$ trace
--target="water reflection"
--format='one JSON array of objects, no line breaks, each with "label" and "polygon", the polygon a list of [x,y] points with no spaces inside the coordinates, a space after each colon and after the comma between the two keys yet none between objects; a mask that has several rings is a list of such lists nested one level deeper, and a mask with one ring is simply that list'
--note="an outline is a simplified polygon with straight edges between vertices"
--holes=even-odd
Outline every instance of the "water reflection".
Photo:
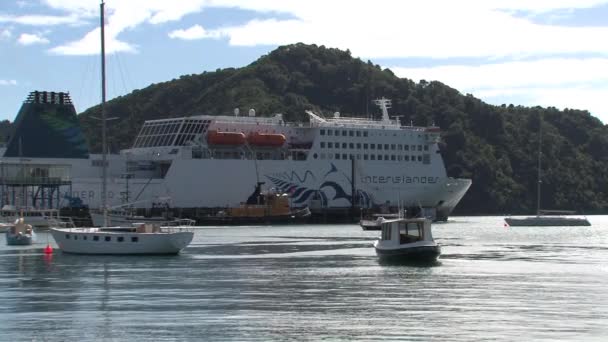
[{"label": "water reflection", "polygon": [[[372,244],[378,233],[361,231],[356,225],[206,229],[197,230],[192,246],[177,256],[130,257],[68,255],[57,250],[51,255],[43,255],[40,246],[21,249],[0,246],[0,318],[3,339],[14,341],[39,340],[150,340],[356,340],[386,339],[403,340],[511,340],[524,338],[531,340],[599,340],[608,335],[608,295],[605,290],[608,247],[605,242],[606,229],[561,241],[560,232],[507,230],[498,224],[482,218],[467,218],[464,222],[438,225],[433,234],[442,246],[442,255],[435,264],[385,263],[376,257]],[[22,329],[25,316],[33,329]]]}]

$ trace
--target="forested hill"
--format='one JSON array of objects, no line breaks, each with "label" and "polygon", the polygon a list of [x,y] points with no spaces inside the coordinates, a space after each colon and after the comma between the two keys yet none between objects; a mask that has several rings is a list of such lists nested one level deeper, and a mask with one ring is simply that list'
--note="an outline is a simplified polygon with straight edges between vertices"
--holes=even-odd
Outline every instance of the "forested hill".
[{"label": "forested hill", "polygon": [[[305,120],[305,111],[310,109],[327,114],[339,111],[346,115],[380,115],[371,100],[382,97],[393,99],[392,115],[403,115],[402,122],[426,125],[434,123],[442,128],[442,153],[450,176],[472,178],[473,184],[455,212],[461,214],[480,214],[533,213],[536,206],[537,153],[539,124],[542,117],[543,186],[542,206],[546,209],[573,209],[585,213],[608,213],[608,128],[586,111],[506,105],[500,106],[488,105],[469,94],[465,95],[439,82],[416,82],[397,77],[389,70],[352,57],[349,52],[312,45],[296,44],[278,48],[248,66],[238,69],[232,68],[184,76],[164,83],[156,84],[108,102],[108,116],[120,118],[109,123],[109,145],[113,151],[131,146],[143,120],[203,114],[231,114],[237,106],[243,112],[254,107],[258,115],[269,115],[280,112],[290,121]],[[99,107],[92,107],[80,115],[83,128],[94,150],[100,150],[99,122],[90,117],[99,115]]]}]

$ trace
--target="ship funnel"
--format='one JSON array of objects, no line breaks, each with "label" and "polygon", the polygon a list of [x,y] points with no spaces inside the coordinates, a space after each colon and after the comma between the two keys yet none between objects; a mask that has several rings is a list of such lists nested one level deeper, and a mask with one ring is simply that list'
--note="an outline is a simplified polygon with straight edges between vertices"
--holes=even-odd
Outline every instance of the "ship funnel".
[{"label": "ship funnel", "polygon": [[14,122],[15,131],[8,143],[4,156],[9,157],[48,158],[80,158],[84,159],[89,157],[88,147],[80,126],[79,120],[69,94],[65,92],[32,91],[23,103]]},{"label": "ship funnel", "polygon": [[253,108],[249,110],[249,116],[251,117],[255,117],[255,111]]}]

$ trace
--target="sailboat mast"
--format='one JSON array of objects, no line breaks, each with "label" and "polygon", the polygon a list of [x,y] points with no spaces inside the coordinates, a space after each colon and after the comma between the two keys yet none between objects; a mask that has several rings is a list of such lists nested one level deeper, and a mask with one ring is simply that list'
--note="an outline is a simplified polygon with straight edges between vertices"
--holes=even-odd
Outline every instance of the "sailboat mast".
[{"label": "sailboat mast", "polygon": [[101,37],[101,112],[102,134],[102,191],[101,198],[103,214],[103,222],[104,226],[107,226],[107,163],[106,132],[106,121],[105,104],[106,100],[105,59],[105,34],[104,29],[105,25],[104,14],[104,2],[102,1],[100,5],[101,17],[100,15]]},{"label": "sailboat mast", "polygon": [[541,182],[542,184],[541,175],[541,167],[542,145],[542,116],[539,115],[539,137],[538,152],[537,179],[537,211],[536,215],[540,217],[540,211],[541,191]]}]

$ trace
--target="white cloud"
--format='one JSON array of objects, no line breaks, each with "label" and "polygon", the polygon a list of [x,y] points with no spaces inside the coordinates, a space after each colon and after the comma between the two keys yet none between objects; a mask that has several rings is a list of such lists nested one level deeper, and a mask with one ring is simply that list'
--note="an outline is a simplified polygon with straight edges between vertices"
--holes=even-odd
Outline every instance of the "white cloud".
[{"label": "white cloud", "polygon": [[6,80],[0,79],[0,86],[4,86],[17,85],[17,81],[15,80]]},{"label": "white cloud", "polygon": [[64,25],[68,24],[73,25],[83,23],[79,17],[71,15],[67,16],[34,15],[12,16],[0,15],[0,22],[8,22],[16,24],[34,26],[49,26]]},{"label": "white cloud", "polygon": [[[100,29],[98,28],[89,32],[82,39],[49,49],[49,52],[53,54],[66,55],[95,55],[100,53],[101,38],[100,35]],[[130,44],[117,40],[114,35],[106,35],[105,47],[106,45],[106,53],[109,54],[120,52],[128,52],[132,53],[137,52],[136,47]]]},{"label": "white cloud", "polygon": [[0,40],[6,40],[11,38],[12,36],[12,31],[10,28],[6,28],[4,29],[0,29]]},{"label": "white cloud", "polygon": [[524,87],[518,88],[491,89],[481,90],[474,93],[475,96],[482,99],[488,103],[497,105],[504,104],[511,104],[531,106],[554,107],[561,109],[569,108],[574,109],[586,110],[605,124],[608,124],[608,103],[606,103],[605,98],[608,91],[608,86],[604,84],[599,86],[579,84],[576,85],[552,88],[534,87],[528,88]]},{"label": "white cloud", "polygon": [[[401,70],[406,77],[415,78],[415,73],[421,73],[425,79],[437,79],[460,90],[496,100],[509,94],[524,101],[518,103],[588,108],[596,115],[608,115],[600,99],[605,96],[606,69],[605,59],[575,60],[576,55],[608,56],[608,45],[600,43],[608,36],[608,25],[593,27],[537,24],[529,18],[575,14],[577,9],[588,9],[608,4],[608,0],[474,0],[450,1],[435,0],[417,1],[375,0],[372,4],[362,1],[328,0],[183,0],[177,1],[155,0],[131,0],[106,2],[107,23],[106,34],[108,52],[137,52],[137,46],[118,37],[126,31],[142,26],[174,22],[209,8],[239,9],[253,12],[254,18],[246,22],[211,28],[203,23],[167,33],[170,38],[187,40],[225,37],[232,46],[280,45],[303,42],[350,50],[354,56],[366,58],[429,58],[447,61],[455,57],[472,57],[478,60],[511,60],[511,62],[477,67],[455,66]],[[65,12],[65,16],[0,16],[0,21],[25,24],[70,25],[80,22],[94,23],[99,15],[99,0],[42,0],[52,9]],[[99,53],[99,28],[83,34],[81,39],[52,48],[51,53],[75,55]],[[564,56],[535,62],[512,62],[518,60],[540,59],[548,56]],[[256,18],[255,13],[265,14]]]},{"label": "white cloud", "polygon": [[[407,1],[375,0],[373,8],[366,2],[351,2],[311,0],[305,2],[299,1],[286,1],[274,4],[274,10],[290,14],[295,18],[284,20],[273,18],[261,20],[255,19],[241,25],[219,28],[218,32],[229,37],[230,44],[243,46],[266,45],[278,45],[296,42],[311,42],[344,49],[349,48],[355,56],[372,57],[429,57],[433,58],[525,56],[534,55],[572,53],[608,53],[608,46],[596,43],[608,35],[608,27],[563,27],[536,24],[527,19],[513,16],[510,12],[518,9],[539,12],[545,12],[563,8],[583,8],[598,5],[607,1],[584,1],[580,3],[572,1],[542,1],[532,4],[521,1],[464,1],[460,2],[434,1],[415,2]],[[269,11],[269,1],[214,1],[213,5],[232,6],[259,11]]]},{"label": "white cloud", "polygon": [[19,37],[17,41],[19,44],[24,45],[44,44],[48,44],[49,40],[41,35],[35,34],[22,33]]},{"label": "white cloud", "polygon": [[558,108],[565,108],[586,109],[604,122],[608,123],[608,103],[604,100],[608,91],[608,58],[588,58],[584,59],[566,58],[555,58],[530,61],[522,61],[499,63],[475,66],[454,65],[415,68],[389,67],[398,77],[405,77],[418,81],[423,79],[428,81],[437,80],[459,90],[464,93],[470,93],[490,103],[498,104],[507,103],[547,106],[554,106]]},{"label": "white cloud", "polygon": [[[162,0],[131,0],[106,3],[106,30],[107,52],[137,52],[137,46],[116,38],[123,32],[146,23],[153,24],[159,24],[180,19],[185,15],[201,11],[206,0],[198,0],[167,1]],[[56,47],[50,50],[51,54],[84,55],[99,53],[99,37],[99,28],[85,34],[83,38]],[[99,16],[99,6],[92,1],[66,0],[46,0],[51,7],[90,17],[95,15]]]},{"label": "white cloud", "polygon": [[184,30],[175,30],[169,33],[168,36],[173,39],[177,39],[190,40],[208,38],[218,38],[220,37],[216,30],[214,34],[211,34],[207,31],[200,25],[196,25]]},{"label": "white cloud", "polygon": [[533,1],[523,0],[479,0],[475,1],[471,1],[476,6],[480,6],[499,9],[510,10],[531,11],[541,13],[564,9],[583,9],[595,7],[606,3],[606,0],[537,0]]},{"label": "white cloud", "polygon": [[[608,46],[599,43],[608,33],[608,28],[564,27],[536,25],[525,19],[513,17],[510,12],[523,11],[542,13],[566,9],[589,8],[608,3],[606,0],[464,0],[459,2],[434,0],[416,2],[412,1],[376,0],[372,7],[368,2],[312,0],[305,1],[293,0],[276,1],[268,0],[183,0],[177,1],[155,0],[132,0],[106,2],[108,17],[108,31],[112,31],[114,40],[123,31],[144,24],[159,24],[179,20],[189,14],[198,13],[209,7],[236,8],[263,13],[282,13],[294,17],[288,20],[268,19],[263,20],[255,19],[243,24],[206,31],[192,28],[170,32],[175,37],[215,38],[227,35],[231,44],[244,46],[263,45],[277,45],[298,42],[310,42],[351,50],[356,56],[373,57],[421,57],[444,58],[460,56],[524,56],[536,54],[590,52],[608,53]],[[49,7],[66,12],[66,16],[25,16],[12,18],[12,21],[42,25],[72,24],[98,16],[99,7],[98,0],[44,0]],[[87,45],[76,41],[57,48],[56,51],[64,51],[70,45],[72,53],[77,53],[75,47]],[[127,50],[136,50],[131,46]]]},{"label": "white cloud", "polygon": [[393,72],[401,77],[405,77],[417,80],[437,80],[455,87],[464,89],[483,88],[510,88],[518,86],[557,86],[578,83],[592,84],[599,82],[608,82],[608,58],[585,58],[581,59],[569,58],[554,58],[529,61],[519,61],[470,66],[464,65],[452,65],[415,68],[389,67]]}]

